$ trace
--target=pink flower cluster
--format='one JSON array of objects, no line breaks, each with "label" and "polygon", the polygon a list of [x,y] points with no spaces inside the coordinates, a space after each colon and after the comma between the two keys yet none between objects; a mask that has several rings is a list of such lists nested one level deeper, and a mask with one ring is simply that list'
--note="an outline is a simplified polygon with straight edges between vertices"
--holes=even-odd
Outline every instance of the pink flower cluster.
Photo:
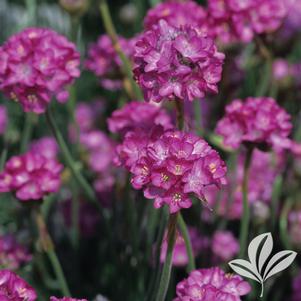
[{"label": "pink flower cluster", "polygon": [[163,19],[169,24],[175,27],[179,27],[183,25],[190,25],[196,27],[202,26],[206,19],[207,15],[206,10],[195,2],[190,0],[184,2],[176,0],[170,0],[172,1],[167,1],[158,4],[153,8],[149,10],[144,20],[144,25],[146,29],[151,29],[153,25],[156,25],[159,21]]},{"label": "pink flower cluster", "polygon": [[30,286],[22,279],[19,276],[12,272],[8,270],[1,270],[0,273],[0,300],[6,301],[10,300],[17,301],[33,301],[37,300],[37,295],[34,289]]},{"label": "pink flower cluster", "polygon": [[191,272],[188,278],[178,283],[176,291],[177,296],[173,301],[197,301],[201,300],[208,301],[218,300],[229,301],[239,301],[242,299],[239,297],[246,295],[250,292],[251,288],[247,282],[243,281],[240,276],[234,276],[230,274],[225,274],[220,268],[216,267],[216,268],[205,269],[195,270]]},{"label": "pink flower cluster", "polygon": [[30,261],[32,257],[26,248],[18,243],[13,235],[4,235],[0,236],[0,266],[7,269],[14,270],[18,269],[24,264]]},{"label": "pink flower cluster", "polygon": [[0,192],[6,192],[10,191],[15,193],[17,198],[22,201],[40,200],[47,194],[56,192],[59,190],[61,183],[60,174],[63,166],[57,162],[55,158],[47,158],[42,154],[34,151],[30,151],[22,155],[13,157],[6,163],[4,171],[0,173]]},{"label": "pink flower cluster", "polygon": [[160,125],[166,130],[172,128],[171,119],[165,110],[156,105],[149,103],[142,102],[132,101],[120,109],[114,111],[112,115],[108,120],[108,124],[109,130],[113,133],[118,133],[123,135],[138,128],[147,131],[155,125]]},{"label": "pink flower cluster", "polygon": [[207,29],[211,35],[217,38],[223,43],[242,42],[246,43],[251,42],[255,35],[260,34],[273,32],[280,27],[286,14],[286,10],[282,0],[247,0],[243,1],[239,0],[208,0],[208,6]]},{"label": "pink flower cluster", "polygon": [[277,150],[285,149],[291,147],[291,141],[288,137],[292,128],[291,118],[289,114],[277,104],[274,99],[266,97],[260,97],[256,98],[250,97],[244,101],[240,100],[235,100],[226,107],[226,114],[217,124],[216,132],[223,137],[224,144],[235,149],[237,149],[242,143],[253,144],[258,147],[271,147]]},{"label": "pink flower cluster", "polygon": [[136,44],[134,56],[135,61],[134,74],[136,80],[144,92],[144,96],[147,101],[159,102],[166,99],[169,100],[180,99],[186,101],[192,101],[196,98],[203,98],[207,92],[218,92],[217,83],[221,80],[222,66],[224,58],[224,54],[218,52],[213,40],[206,35],[187,25],[178,28],[170,25],[165,20],[160,20],[159,23],[144,33]]},{"label": "pink flower cluster", "polygon": [[50,296],[50,301],[89,301],[86,299],[77,299],[69,297],[57,298],[52,296],[51,298]]},{"label": "pink flower cluster", "polygon": [[143,188],[145,197],[149,199],[155,199],[154,205],[157,209],[167,203],[171,213],[177,212],[182,208],[189,208],[192,204],[189,193],[194,193],[199,199],[204,199],[204,188],[211,185],[219,186],[226,183],[225,175],[227,170],[225,164],[221,159],[218,153],[209,146],[206,141],[191,133],[186,133],[173,130],[164,131],[161,127],[155,127],[148,136],[142,131],[131,132],[126,135],[123,143],[116,148],[119,155],[120,161],[132,174],[131,183],[135,189],[139,189]]},{"label": "pink flower cluster", "polygon": [[[114,90],[122,88],[122,82],[123,78],[121,69],[122,63],[112,44],[110,37],[107,35],[101,35],[98,39],[96,43],[92,44],[89,48],[88,53],[88,57],[85,62],[85,67],[89,70],[93,72],[96,76],[100,78],[100,82],[101,86],[109,90]],[[127,57],[132,58],[134,49],[134,46],[136,42],[136,37],[130,39],[126,39],[122,37],[119,37],[118,40],[121,48]]]},{"label": "pink flower cluster", "polygon": [[80,63],[80,55],[76,50],[74,44],[70,42],[64,37],[49,29],[33,28],[28,28],[21,32],[12,36],[0,49],[0,89],[10,98],[20,102],[25,112],[32,111],[36,113],[44,113],[53,96],[55,96],[60,102],[66,101],[69,96],[65,86],[73,83],[74,78],[79,77],[80,72],[78,67]]},{"label": "pink flower cluster", "polygon": [[34,153],[38,153],[41,154],[48,159],[56,159],[59,151],[59,149],[58,145],[56,141],[53,137],[43,137],[43,138],[33,141],[30,146],[30,151]]},{"label": "pink flower cluster", "polygon": [[87,154],[88,165],[95,174],[97,178],[94,184],[94,188],[99,192],[107,191],[112,187],[115,181],[113,173],[112,164],[115,157],[115,143],[110,139],[106,133],[95,128],[95,122],[98,116],[94,110],[100,103],[85,104],[81,102],[76,109],[76,120],[79,127],[79,140],[84,149]]},{"label": "pink flower cluster", "polygon": [[[255,206],[257,202],[268,204],[271,200],[273,187],[277,175],[281,173],[283,169],[284,158],[281,154],[277,154],[260,151],[256,149],[253,152],[250,168],[248,186],[248,200],[251,206]],[[243,166],[245,158],[244,154],[239,156],[236,169],[232,173],[228,175],[229,184],[225,192],[219,195],[216,189],[208,189],[205,193],[206,198],[210,206],[213,207],[218,206],[217,211],[221,216],[225,216],[229,219],[237,219],[241,218],[243,209],[242,192],[243,170]]]},{"label": "pink flower cluster", "polygon": [[2,105],[0,105],[0,135],[4,134],[7,126],[7,122],[8,120],[6,107]]},{"label": "pink flower cluster", "polygon": [[237,240],[232,233],[233,232],[227,231],[223,231],[219,230],[214,233],[212,240],[212,246],[211,244],[213,254],[223,261],[226,262],[234,258],[234,256],[238,254],[240,247],[239,249],[239,244]]},{"label": "pink flower cluster", "polygon": [[[172,262],[174,266],[182,267],[188,264],[188,260],[189,261],[187,252],[185,242],[182,236],[178,235],[176,239],[175,246],[174,246]],[[189,233],[190,239],[192,243],[192,246],[194,257],[197,257],[200,253],[200,252],[205,250],[208,247],[209,243],[208,239],[205,237],[201,237],[196,228],[189,228]],[[163,263],[165,262],[168,244],[166,238],[166,234],[161,247],[160,262]]]}]

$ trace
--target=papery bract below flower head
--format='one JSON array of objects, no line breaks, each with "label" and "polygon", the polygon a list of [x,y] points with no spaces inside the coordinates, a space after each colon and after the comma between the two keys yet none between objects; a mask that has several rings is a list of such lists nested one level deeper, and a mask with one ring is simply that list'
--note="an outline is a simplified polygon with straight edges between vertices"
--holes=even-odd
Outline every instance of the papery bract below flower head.
[{"label": "papery bract below flower head", "polygon": [[212,185],[220,186],[226,183],[225,177],[226,171],[225,163],[221,159],[217,152],[214,150],[202,139],[193,134],[172,130],[163,131],[165,130],[160,126],[154,128],[148,137],[144,131],[129,132],[126,136],[122,144],[117,147],[117,151],[121,164],[128,168],[132,174],[132,178],[131,183],[135,189],[139,189],[143,188],[145,197],[151,199],[155,200],[154,206],[157,208],[167,204],[171,213],[177,212],[182,208],[189,208],[192,204],[190,197],[191,192],[201,199],[204,198],[203,191],[205,187]]},{"label": "papery bract below flower head", "polygon": [[165,110],[151,103],[139,102],[134,101],[127,104],[123,107],[113,112],[112,116],[108,120],[108,126],[110,131],[114,133],[119,133],[124,134],[129,131],[135,130],[138,128],[147,131],[154,125],[160,125],[164,127],[164,129],[169,129],[173,127],[172,125],[170,116],[166,112]]},{"label": "papery bract below flower head", "polygon": [[291,147],[291,140],[287,137],[290,135],[292,127],[291,118],[289,114],[277,104],[273,98],[263,97],[254,98],[249,96],[245,101],[239,100],[235,100],[226,107],[226,114],[217,124],[216,132],[223,137],[224,144],[235,149],[244,143],[250,143],[258,147],[270,147],[276,150],[287,149]]},{"label": "papery bract below flower head", "polygon": [[10,98],[20,102],[25,112],[31,111],[39,114],[45,112],[53,96],[62,102],[66,101],[68,98],[67,86],[73,83],[73,80],[80,75],[79,67],[80,59],[80,55],[76,50],[74,44],[70,42],[63,36],[49,29],[35,28],[28,28],[14,35],[9,38],[0,49],[0,89]]},{"label": "papery bract below flower head", "polygon": [[178,99],[186,101],[191,101],[197,98],[202,98],[209,92],[217,93],[217,83],[221,80],[222,66],[224,58],[224,54],[218,52],[213,40],[205,34],[199,32],[193,27],[187,25],[177,28],[170,25],[165,20],[160,20],[158,24],[153,26],[152,29],[143,33],[136,44],[134,56],[135,62],[134,72],[135,78],[142,89],[146,100],[149,101],[159,102],[163,100],[171,100]]},{"label": "papery bract below flower head", "polygon": [[0,273],[0,300],[7,301],[11,300],[14,301],[33,301],[37,300],[37,295],[34,289],[30,286],[21,278],[16,274],[15,273],[8,270],[1,270]]},{"label": "papery bract below flower head", "polygon": [[160,20],[164,20],[171,25],[177,27],[184,25],[190,25],[196,27],[202,26],[205,21],[207,14],[204,8],[200,5],[195,2],[190,0],[185,2],[177,0],[173,0],[171,1],[166,1],[162,3],[157,4],[153,9],[148,10],[147,14],[144,20],[144,25],[146,29],[151,29],[153,25],[156,25]]},{"label": "papery bract below flower head", "polygon": [[22,201],[40,200],[47,194],[56,192],[59,190],[61,183],[60,174],[63,166],[54,159],[52,158],[48,158],[37,152],[30,151],[20,156],[15,156],[9,159],[5,165],[4,171],[0,173],[0,192],[6,192],[10,191],[16,193],[16,198]]},{"label": "papery bract below flower head", "polygon": [[241,301],[240,297],[248,294],[251,290],[250,285],[239,276],[234,276],[229,274],[225,274],[224,271],[217,267],[215,268],[194,270],[189,274],[188,278],[184,280],[177,284],[176,292],[177,296],[173,301],[214,301],[212,300],[220,301],[218,300],[227,301]]}]

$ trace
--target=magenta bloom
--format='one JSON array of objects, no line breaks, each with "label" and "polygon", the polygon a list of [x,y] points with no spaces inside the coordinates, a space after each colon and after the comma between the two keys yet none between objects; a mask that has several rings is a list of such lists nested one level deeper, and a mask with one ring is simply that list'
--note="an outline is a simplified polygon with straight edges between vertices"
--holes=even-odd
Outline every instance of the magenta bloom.
[{"label": "magenta bloom", "polygon": [[0,300],[6,301],[10,300],[17,301],[33,301],[37,300],[37,295],[34,289],[30,286],[21,278],[16,274],[8,270],[1,270],[0,273]]},{"label": "magenta bloom", "polygon": [[[120,89],[122,85],[123,76],[121,71],[122,63],[112,44],[110,37],[107,35],[101,35],[98,39],[98,41],[90,46],[88,52],[88,57],[85,62],[85,67],[89,70],[93,72],[96,76],[100,78],[100,85],[109,90],[113,90]],[[136,37],[128,40],[122,37],[119,37],[120,46],[124,53],[130,58],[133,56],[134,46],[136,42]]]},{"label": "magenta bloom", "polygon": [[283,59],[278,59],[273,62],[273,75],[274,79],[279,80],[279,81],[282,80],[291,75],[290,65],[289,64],[287,60]]},{"label": "magenta bloom", "polygon": [[204,199],[203,192],[206,186],[214,185],[219,186],[226,183],[225,177],[226,171],[225,163],[221,159],[217,152],[210,147],[204,140],[192,134],[173,130],[164,131],[161,127],[156,127],[148,137],[143,131],[130,132],[126,136],[123,143],[117,147],[117,152],[119,156],[121,164],[128,168],[132,175],[131,183],[135,189],[143,189],[145,197],[151,199],[155,200],[154,206],[158,208],[166,204],[168,205],[171,213],[177,212],[182,208],[187,208],[191,207],[192,203],[190,196],[191,192],[201,199]]},{"label": "magenta bloom", "polygon": [[165,129],[169,129],[173,127],[171,122],[171,118],[164,109],[156,105],[150,103],[140,102],[136,102],[134,101],[127,104],[123,107],[113,112],[112,116],[108,120],[108,125],[110,132],[116,133],[125,134],[126,132],[134,130],[138,128],[147,131],[155,125],[161,125]]},{"label": "magenta bloom", "polygon": [[0,135],[4,134],[6,129],[8,119],[6,107],[2,105],[0,105]]},{"label": "magenta bloom", "polygon": [[240,297],[248,294],[251,290],[250,285],[246,282],[239,276],[234,276],[230,274],[225,274],[224,271],[217,267],[216,268],[204,269],[195,270],[191,272],[188,278],[178,283],[176,291],[177,296],[173,301],[198,301],[202,300],[207,301],[219,300],[228,301],[239,301],[242,299]]},{"label": "magenta bloom", "polygon": [[53,96],[57,98],[61,103],[65,101],[69,98],[67,86],[73,83],[74,79],[80,75],[79,67],[80,61],[80,55],[76,50],[74,44],[70,42],[64,37],[49,29],[33,28],[28,28],[21,32],[12,36],[0,49],[0,89],[10,98],[16,101],[20,102],[25,112],[31,111],[39,114],[45,111]]},{"label": "magenta bloom", "polygon": [[216,231],[213,236],[212,241],[212,250],[213,254],[223,261],[228,261],[234,258],[234,256],[238,254],[239,250],[239,244],[237,240],[232,233],[233,232],[227,231]]},{"label": "magenta bloom", "polygon": [[184,2],[176,0],[172,0],[161,3],[158,3],[155,7],[149,10],[144,20],[144,25],[146,29],[151,29],[153,25],[155,25],[162,19],[166,21],[169,24],[175,27],[179,27],[185,25],[190,25],[196,27],[202,26],[206,18],[207,14],[204,8],[195,2],[190,0]]},{"label": "magenta bloom", "polygon": [[17,198],[22,201],[40,200],[47,194],[56,192],[59,190],[61,183],[60,174],[63,166],[54,159],[45,157],[40,153],[30,151],[25,154],[13,157],[6,163],[4,171],[0,173],[0,192],[6,192],[10,191],[15,193]]},{"label": "magenta bloom", "polygon": [[235,100],[226,107],[226,114],[217,124],[216,132],[223,137],[224,144],[235,149],[236,149],[243,143],[251,143],[260,147],[271,147],[277,150],[288,148],[290,148],[291,142],[288,137],[291,132],[292,126],[290,115],[276,103],[274,99],[266,97],[260,97],[256,98],[250,97],[243,102],[242,100]]},{"label": "magenta bloom", "polygon": [[31,152],[36,153],[42,154],[45,157],[49,159],[53,159],[57,158],[58,153],[59,149],[58,145],[56,141],[53,137],[43,137],[42,139],[36,140],[32,142],[30,148]]},{"label": "magenta bloom", "polygon": [[158,24],[153,26],[151,30],[145,32],[136,44],[134,57],[136,65],[135,64],[134,73],[136,80],[142,89],[146,100],[149,101],[159,102],[166,99],[169,100],[180,99],[186,101],[192,101],[196,98],[203,98],[207,92],[212,92],[216,93],[218,91],[217,84],[221,79],[222,66],[224,58],[224,54],[218,52],[213,40],[201,32],[194,28],[187,25],[177,28],[170,25],[162,19]]},{"label": "magenta bloom", "polygon": [[86,299],[77,299],[68,297],[58,298],[54,297],[50,297],[50,301],[89,301]]},{"label": "magenta bloom", "polygon": [[208,10],[207,29],[211,35],[216,36],[222,43],[240,42],[249,43],[254,37],[254,35],[272,32],[279,28],[283,21],[286,13],[286,9],[282,0],[247,0],[243,1],[239,0],[208,0]]},{"label": "magenta bloom", "polygon": [[26,248],[18,243],[13,235],[7,234],[8,235],[4,235],[0,236],[0,266],[7,269],[11,270],[15,270],[19,269],[22,265],[30,261],[32,257]]}]

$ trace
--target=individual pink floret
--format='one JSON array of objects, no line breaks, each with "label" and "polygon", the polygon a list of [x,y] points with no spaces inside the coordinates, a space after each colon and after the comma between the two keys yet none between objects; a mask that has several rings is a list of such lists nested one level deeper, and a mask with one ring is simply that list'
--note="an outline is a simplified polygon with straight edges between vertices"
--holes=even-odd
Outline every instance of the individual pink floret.
[{"label": "individual pink floret", "polygon": [[38,140],[34,140],[31,144],[30,146],[30,150],[34,153],[39,153],[43,155],[45,157],[49,159],[56,159],[59,151],[59,147],[56,141],[53,137],[43,137]]},{"label": "individual pink floret", "polygon": [[177,297],[173,301],[197,301],[201,300],[208,301],[218,300],[229,301],[241,301],[241,296],[247,295],[251,290],[251,286],[239,276],[229,274],[225,274],[224,271],[217,267],[213,268],[195,270],[191,272],[187,279],[185,279],[178,284],[176,290]]},{"label": "individual pink floret", "polygon": [[153,25],[155,25],[162,19],[172,26],[177,27],[184,25],[190,25],[195,27],[202,26],[206,19],[207,14],[205,9],[200,5],[195,2],[190,0],[185,2],[177,0],[172,0],[157,4],[154,8],[148,10],[147,14],[144,20],[144,25],[146,29],[151,29]]},{"label": "individual pink floret", "polygon": [[22,201],[41,200],[46,195],[50,193],[54,193],[58,191],[61,185],[61,180],[60,176],[63,166],[57,162],[55,158],[48,158],[38,152],[31,151],[19,156],[15,156],[9,159],[5,165],[4,171],[0,175],[0,192],[14,192],[17,198]]},{"label": "individual pink floret", "polygon": [[222,53],[218,52],[213,40],[205,34],[188,25],[177,28],[168,24],[165,20],[160,20],[159,23],[141,35],[141,37],[136,44],[134,56],[135,61],[134,74],[137,82],[144,92],[144,96],[147,101],[161,102],[163,100],[172,100],[179,99],[185,101],[192,101],[197,98],[202,98],[209,92],[218,93],[217,83],[221,80],[222,67],[225,55]]},{"label": "individual pink floret", "polygon": [[28,28],[14,35],[8,39],[0,49],[0,89],[10,98],[16,101],[20,102],[25,112],[31,111],[39,114],[45,112],[53,96],[56,97],[59,102],[65,102],[69,96],[67,89],[80,74],[79,66],[80,62],[80,56],[73,43],[69,42],[65,37],[49,29],[35,28]]},{"label": "individual pink floret", "polygon": [[225,175],[226,171],[225,163],[221,159],[218,153],[209,146],[206,141],[191,133],[186,133],[174,130],[169,130],[165,131],[159,126],[154,128],[148,137],[143,131],[129,132],[126,136],[123,143],[117,147],[120,163],[129,169],[132,174],[131,183],[135,189],[143,189],[145,197],[151,199],[155,200],[154,207],[159,208],[166,204],[169,206],[170,213],[176,212],[183,208],[188,208],[192,206],[190,194],[192,193],[202,200],[204,199],[204,188],[211,185],[220,186],[226,183]]},{"label": "individual pink floret", "polygon": [[235,100],[226,107],[226,114],[217,124],[216,132],[223,137],[223,141],[225,145],[236,149],[242,144],[253,144],[259,147],[270,147],[276,150],[287,149],[291,147],[291,140],[287,137],[290,135],[292,128],[291,118],[289,114],[277,104],[273,98],[265,97],[260,97],[256,98],[250,97],[244,101],[240,100]]},{"label": "individual pink floret", "polygon": [[37,300],[37,295],[34,289],[30,286],[21,278],[18,275],[11,271],[7,270],[1,270],[0,273],[0,300],[7,301],[5,300],[22,301],[33,301]]}]

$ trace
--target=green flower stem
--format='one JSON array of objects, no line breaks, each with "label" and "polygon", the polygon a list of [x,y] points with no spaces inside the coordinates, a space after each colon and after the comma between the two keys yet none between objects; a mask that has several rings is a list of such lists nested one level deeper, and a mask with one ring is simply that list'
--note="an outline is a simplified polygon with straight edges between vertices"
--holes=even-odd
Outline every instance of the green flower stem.
[{"label": "green flower stem", "polygon": [[291,199],[287,199],[284,203],[284,205],[280,215],[279,227],[280,231],[280,237],[282,242],[285,247],[285,248],[290,249],[292,248],[291,243],[289,238],[290,236],[288,233],[287,229],[288,227],[288,215],[292,207],[292,201]]},{"label": "green flower stem", "polygon": [[1,153],[0,162],[0,170],[1,172],[4,168],[5,163],[7,158],[8,152],[8,146],[7,142],[4,142],[4,146]]},{"label": "green flower stem", "polygon": [[41,212],[40,207],[36,207],[34,211],[35,215],[35,221],[38,229],[39,235],[39,242],[43,250],[47,255],[49,259],[58,281],[59,282],[61,291],[64,296],[71,296],[71,294],[66,281],[62,268],[55,251],[53,242],[50,236],[43,216]]},{"label": "green flower stem", "polygon": [[73,159],[65,141],[55,121],[51,112],[50,107],[46,112],[46,118],[49,125],[59,145],[63,155],[68,167],[69,167],[75,179],[83,190],[89,199],[89,200],[93,202],[99,207],[100,205],[98,201],[97,200],[96,195],[92,188],[86,180],[82,175],[76,166],[76,164]]},{"label": "green flower stem", "polygon": [[140,89],[137,85],[133,78],[132,68],[131,63],[127,57],[122,50],[120,44],[118,40],[118,36],[115,29],[106,0],[100,0],[99,8],[107,34],[108,34],[111,39],[114,48],[116,52],[119,56],[122,62],[124,75],[126,76],[129,81],[131,87],[132,93],[138,99],[143,99],[143,97],[142,93]]},{"label": "green flower stem", "polygon": [[248,187],[249,173],[250,165],[252,157],[253,149],[252,147],[248,147],[245,159],[244,166],[244,170],[242,187],[243,201],[243,216],[241,221],[240,232],[240,251],[239,256],[240,258],[244,256],[246,251],[248,236],[250,217],[250,210],[248,200]]},{"label": "green flower stem", "polygon": [[159,288],[156,298],[156,301],[163,301],[165,300],[169,285],[172,267],[172,260],[174,247],[176,239],[176,229],[178,217],[178,216],[177,212],[176,214],[171,214],[169,218],[168,226],[167,241],[168,243],[167,252],[162,272],[160,281]]},{"label": "green flower stem", "polygon": [[202,122],[202,118],[201,101],[197,99],[193,101],[194,111],[196,126],[196,132],[199,136],[203,136],[204,132],[203,133]]},{"label": "green flower stem", "polygon": [[175,101],[176,115],[177,121],[177,125],[178,129],[182,131],[184,128],[184,108],[183,101],[179,100],[181,99],[176,99]]},{"label": "green flower stem", "polygon": [[179,215],[178,222],[179,228],[184,239],[185,244],[188,257],[189,260],[188,265],[188,272],[192,272],[191,271],[196,269],[192,246],[189,233],[185,222],[180,212]]},{"label": "green flower stem", "polygon": [[32,136],[33,128],[35,120],[38,117],[33,113],[26,113],[25,116],[25,121],[24,128],[22,134],[20,145],[20,152],[23,153],[27,150],[27,147]]}]

